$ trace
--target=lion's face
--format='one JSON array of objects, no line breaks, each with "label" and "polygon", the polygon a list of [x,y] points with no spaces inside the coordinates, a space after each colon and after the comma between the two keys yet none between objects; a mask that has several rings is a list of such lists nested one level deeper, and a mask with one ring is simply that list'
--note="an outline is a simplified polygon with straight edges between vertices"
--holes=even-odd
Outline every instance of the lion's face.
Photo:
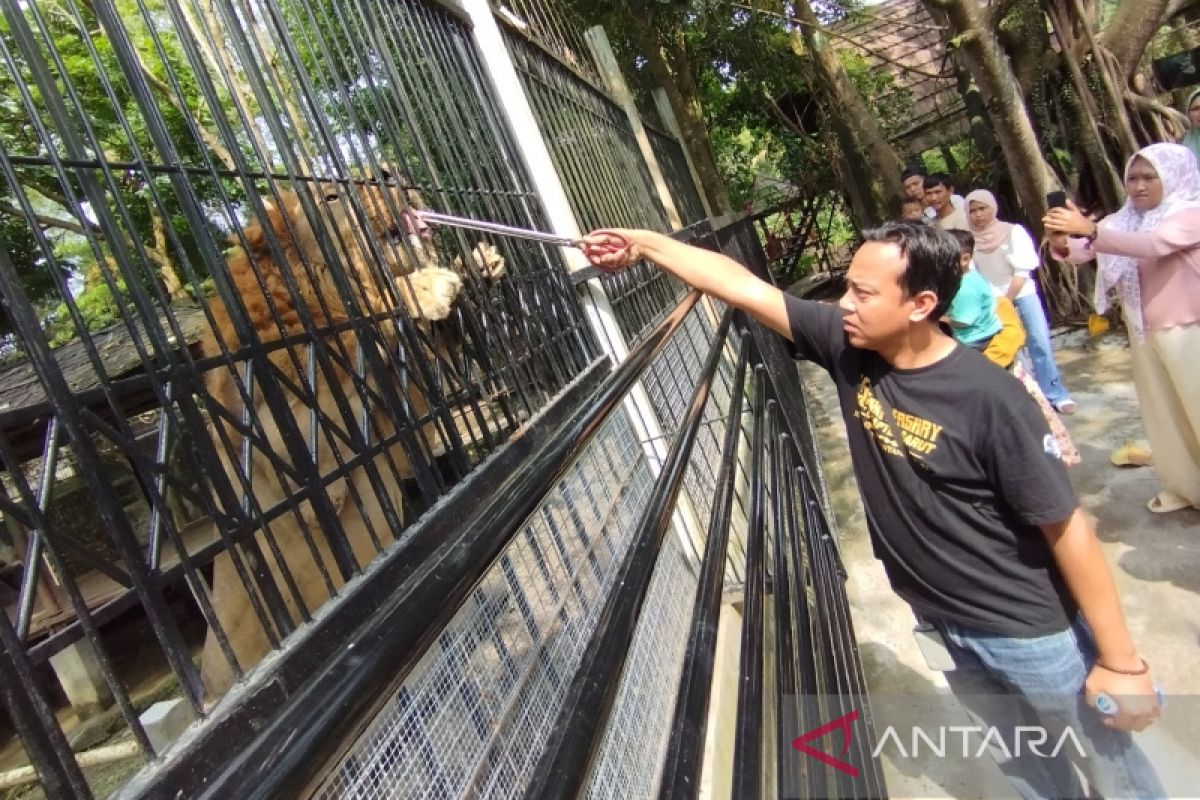
[{"label": "lion's face", "polygon": [[[399,185],[385,172],[386,183],[358,183],[337,192],[325,191],[322,198],[328,214],[327,223],[336,230],[355,266],[361,269],[375,259],[371,246],[362,240],[362,233],[369,232],[374,238],[374,249],[393,275],[405,275],[422,268],[438,266],[439,260],[432,242],[432,233],[427,224],[414,212],[427,208],[423,198],[416,189]],[[364,226],[347,192],[353,192],[357,197],[359,207],[366,218]]]},{"label": "lion's face", "polygon": [[[241,237],[230,237],[233,244],[247,243],[246,249],[253,260],[272,258],[270,229],[280,246],[299,257],[296,267],[306,263],[316,268],[333,262],[345,264],[353,276],[377,285],[382,277],[380,267],[395,276],[407,275],[419,269],[438,266],[439,261],[428,225],[413,212],[428,207],[417,190],[396,185],[364,182],[342,187],[314,186],[301,190],[307,192],[315,210],[315,217],[310,219],[298,192],[281,192],[278,199],[266,199],[266,225],[256,223],[248,226]],[[350,193],[357,197],[356,205]]]}]

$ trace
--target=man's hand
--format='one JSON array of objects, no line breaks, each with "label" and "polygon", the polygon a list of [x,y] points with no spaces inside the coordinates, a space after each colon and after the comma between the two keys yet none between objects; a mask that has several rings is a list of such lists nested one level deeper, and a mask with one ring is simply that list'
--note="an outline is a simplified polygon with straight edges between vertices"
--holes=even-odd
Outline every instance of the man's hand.
[{"label": "man's hand", "polygon": [[615,272],[625,268],[642,257],[634,236],[634,231],[614,229],[600,229],[587,234],[580,242],[580,248],[591,264],[605,271]]},{"label": "man's hand", "polygon": [[1095,710],[1098,695],[1107,695],[1117,706],[1117,713],[1111,716],[1105,715],[1105,725],[1122,730],[1142,730],[1158,716],[1159,709],[1149,672],[1137,675],[1125,675],[1124,671],[1138,672],[1145,668],[1124,620],[1112,575],[1090,521],[1078,507],[1067,520],[1041,525],[1066,584],[1092,631],[1098,654],[1097,664],[1088,675],[1084,685],[1086,701]]},{"label": "man's hand", "polygon": [[1160,717],[1161,709],[1156,697],[1149,671],[1139,675],[1128,675],[1116,673],[1097,665],[1092,669],[1085,682],[1085,696],[1089,706],[1095,710],[1097,697],[1102,694],[1106,695],[1117,704],[1117,714],[1104,716],[1104,722],[1108,727],[1121,730],[1142,731]]}]

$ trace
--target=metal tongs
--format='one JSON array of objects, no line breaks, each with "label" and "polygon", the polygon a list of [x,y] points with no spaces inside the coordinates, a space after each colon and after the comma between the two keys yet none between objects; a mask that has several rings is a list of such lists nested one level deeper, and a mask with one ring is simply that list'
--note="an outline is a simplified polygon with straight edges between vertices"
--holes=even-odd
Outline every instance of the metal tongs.
[{"label": "metal tongs", "polygon": [[[566,247],[583,248],[585,244],[582,239],[576,239],[555,234],[488,221],[462,217],[421,209],[414,214],[426,223],[491,233]],[[630,242],[623,236],[611,231],[605,231],[608,235],[618,239],[620,244],[602,246],[606,251],[615,253],[630,247]]]}]

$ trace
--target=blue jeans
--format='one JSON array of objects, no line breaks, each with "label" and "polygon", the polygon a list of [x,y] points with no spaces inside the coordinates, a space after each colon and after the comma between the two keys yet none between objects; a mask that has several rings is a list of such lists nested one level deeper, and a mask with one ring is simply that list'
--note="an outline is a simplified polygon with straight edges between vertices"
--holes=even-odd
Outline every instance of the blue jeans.
[{"label": "blue jeans", "polygon": [[[942,632],[957,668],[944,674],[954,692],[980,727],[997,729],[1009,741],[1008,752],[993,745],[991,753],[1021,798],[1166,798],[1166,793],[1152,765],[1128,732],[1110,729],[1104,725],[1100,713],[1086,704],[1083,689],[1085,680],[1096,660],[1096,650],[1090,630],[1080,615],[1073,626],[1057,634],[1028,638],[1015,638],[973,630],[950,621],[928,620]],[[1022,735],[1017,726],[1041,726],[1047,730],[1047,744],[1039,755],[1010,745]],[[1050,756],[1068,725],[1075,736]],[[1071,761],[1087,776],[1090,792],[1085,792]]]},{"label": "blue jeans", "polygon": [[1027,335],[1026,346],[1032,361],[1033,372],[1038,386],[1052,405],[1069,399],[1069,393],[1064,385],[1052,351],[1049,326],[1037,292],[1024,297],[1017,298],[1014,303]]}]

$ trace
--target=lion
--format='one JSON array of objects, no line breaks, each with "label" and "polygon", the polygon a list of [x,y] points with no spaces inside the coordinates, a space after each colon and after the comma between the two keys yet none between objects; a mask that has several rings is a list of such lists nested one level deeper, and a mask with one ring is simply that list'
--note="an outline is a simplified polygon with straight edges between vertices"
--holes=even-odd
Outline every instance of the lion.
[{"label": "lion", "polygon": [[[211,417],[211,434],[234,492],[252,497],[252,512],[271,515],[269,523],[253,537],[257,551],[283,599],[293,624],[306,619],[344,583],[310,497],[302,493],[292,508],[287,502],[302,489],[277,464],[290,465],[296,446],[316,455],[312,460],[357,565],[363,567],[398,533],[387,519],[400,520],[402,501],[399,481],[414,474],[403,445],[398,443],[334,481],[327,476],[356,456],[352,444],[367,419],[371,443],[394,436],[398,421],[375,402],[365,403],[365,390],[377,397],[404,391],[413,419],[428,412],[427,400],[410,380],[404,390],[393,376],[356,375],[346,367],[359,362],[360,335],[352,324],[368,314],[374,320],[358,329],[373,332],[362,347],[395,352],[404,315],[426,327],[449,316],[463,287],[464,260],[443,267],[418,210],[425,206],[417,192],[374,183],[355,184],[360,215],[345,192],[308,189],[307,199],[292,191],[264,201],[266,221],[249,225],[227,256],[228,277],[260,342],[271,349],[266,356],[286,397],[287,419],[277,419],[258,388],[258,369],[251,382],[220,366],[207,371],[206,389],[221,410]],[[250,668],[269,652],[271,642],[256,609],[267,609],[252,577],[253,561],[245,562],[245,581],[228,550],[214,558],[211,597],[214,613],[242,670]],[[211,625],[202,654],[201,677],[207,697],[215,699],[228,690],[236,677]],[[218,299],[212,304],[214,326],[201,341],[204,357],[236,353],[242,346],[228,308]],[[492,245],[480,244],[471,254],[476,268],[486,280],[497,281],[506,273],[504,261]],[[314,328],[330,354],[328,370],[309,368]],[[305,198],[317,209],[326,247],[305,210]],[[239,432],[248,395],[252,401],[248,436]],[[353,302],[347,303],[335,279],[339,271],[349,285]]]}]

